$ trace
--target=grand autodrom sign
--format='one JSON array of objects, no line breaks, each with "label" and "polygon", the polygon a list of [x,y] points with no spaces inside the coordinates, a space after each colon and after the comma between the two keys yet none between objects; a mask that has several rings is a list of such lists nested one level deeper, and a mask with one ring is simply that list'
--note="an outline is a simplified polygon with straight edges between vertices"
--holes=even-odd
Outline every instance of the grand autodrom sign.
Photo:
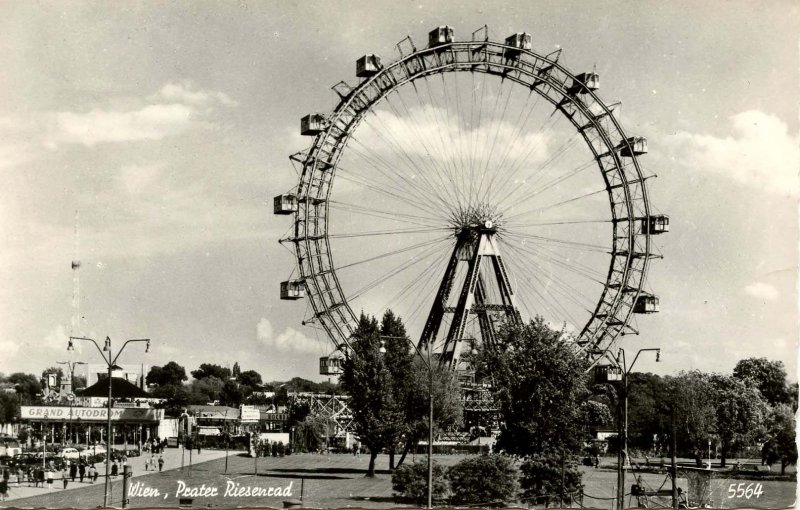
[{"label": "grand autodrom sign", "polygon": [[[107,408],[42,406],[21,406],[21,418],[36,421],[56,421],[75,420],[79,419],[83,421],[107,421]],[[111,421],[136,422],[157,422],[163,419],[163,409],[141,408],[111,408]]]}]

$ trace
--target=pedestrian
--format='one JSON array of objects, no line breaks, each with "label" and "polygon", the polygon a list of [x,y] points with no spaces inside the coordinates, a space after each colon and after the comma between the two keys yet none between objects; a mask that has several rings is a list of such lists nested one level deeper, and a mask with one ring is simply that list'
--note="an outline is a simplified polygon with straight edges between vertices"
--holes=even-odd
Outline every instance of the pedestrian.
[{"label": "pedestrian", "polygon": [[201,443],[198,437],[197,442],[197,450],[198,456],[201,452]]},{"label": "pedestrian", "polygon": [[160,454],[158,460],[158,465],[159,471],[160,473],[163,469],[164,463],[164,460],[162,456]]},{"label": "pedestrian", "polygon": [[43,467],[42,469],[38,469],[37,480],[43,489],[44,488],[45,482],[45,472]]},{"label": "pedestrian", "polygon": [[90,483],[94,483],[96,479],[96,472],[94,464],[91,464],[88,470],[88,474],[90,482]]},{"label": "pedestrian", "polygon": [[357,456],[358,447],[357,446],[355,442],[354,442],[352,446],[352,450],[353,456]]},{"label": "pedestrian", "polygon": [[28,487],[32,486],[31,485],[31,481],[35,483],[35,474],[33,468],[34,467],[29,466],[27,472],[27,477]]},{"label": "pedestrian", "polygon": [[54,474],[52,470],[48,469],[45,475],[46,477],[48,488],[49,490],[52,489],[54,478]]},{"label": "pedestrian", "polygon": [[111,477],[114,478],[118,475],[118,471],[119,469],[117,460],[114,460],[112,465],[111,466]]},{"label": "pedestrian", "polygon": [[21,482],[23,481],[24,476],[24,472],[21,467],[18,467],[17,470],[17,485],[18,487],[21,486]]},{"label": "pedestrian", "polygon": [[68,470],[66,466],[65,465],[61,472],[63,485],[63,489],[67,489],[69,480],[69,474]]},{"label": "pedestrian", "polygon": [[78,468],[76,462],[71,462],[69,468],[69,475],[72,482],[74,482],[76,477]]},{"label": "pedestrian", "polygon": [[85,463],[82,459],[81,461],[78,468],[79,478],[79,482],[83,483],[86,472],[86,465]]},{"label": "pedestrian", "polygon": [[5,501],[7,496],[8,490],[8,483],[7,481],[3,479],[4,480],[0,480],[0,501]]}]

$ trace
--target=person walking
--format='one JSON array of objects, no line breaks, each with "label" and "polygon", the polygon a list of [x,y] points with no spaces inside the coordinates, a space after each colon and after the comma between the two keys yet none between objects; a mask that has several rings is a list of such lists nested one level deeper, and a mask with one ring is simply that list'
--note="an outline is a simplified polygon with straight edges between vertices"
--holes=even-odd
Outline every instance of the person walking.
[{"label": "person walking", "polygon": [[24,477],[24,472],[22,468],[18,466],[17,471],[17,487],[20,487]]},{"label": "person walking", "polygon": [[63,489],[67,489],[68,485],[71,468],[69,472],[66,466],[64,466],[61,473],[63,485]]},{"label": "person walking", "polygon": [[8,490],[8,484],[7,480],[3,479],[0,479],[0,501],[5,501],[7,496]]},{"label": "person walking", "polygon": [[158,461],[158,465],[159,471],[160,472],[163,470],[164,462],[163,456],[159,455]]},{"label": "person walking", "polygon": [[114,478],[118,475],[119,467],[116,458],[111,466],[111,477]]},{"label": "person walking", "polygon": [[93,463],[91,467],[92,475],[92,483],[94,483],[97,481],[99,474],[97,469],[95,465]]},{"label": "person walking", "polygon": [[199,455],[201,452],[201,443],[199,437],[197,440],[197,454]]},{"label": "person walking", "polygon": [[83,483],[86,472],[86,466],[85,461],[81,460],[79,466],[78,465],[79,480],[82,484]]},{"label": "person walking", "polygon": [[74,482],[77,474],[78,466],[77,468],[77,463],[73,461],[73,462],[70,463],[69,470],[69,475],[72,482]]},{"label": "person walking", "polygon": [[52,489],[54,478],[54,474],[52,470],[48,469],[45,475],[46,477],[48,488],[50,490]]}]

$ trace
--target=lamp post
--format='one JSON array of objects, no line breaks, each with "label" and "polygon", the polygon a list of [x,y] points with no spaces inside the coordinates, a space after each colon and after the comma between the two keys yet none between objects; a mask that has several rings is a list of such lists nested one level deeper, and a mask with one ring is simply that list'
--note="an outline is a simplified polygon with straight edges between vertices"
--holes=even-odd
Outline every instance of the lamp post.
[{"label": "lamp post", "polygon": [[386,353],[385,343],[384,339],[400,339],[404,340],[412,346],[417,354],[425,363],[428,370],[429,396],[429,429],[427,465],[428,469],[427,494],[427,509],[432,508],[432,488],[433,484],[432,463],[433,427],[434,421],[433,417],[434,403],[434,391],[433,368],[431,362],[431,357],[430,346],[428,346],[427,353],[427,358],[423,356],[418,347],[407,337],[391,336],[381,336],[381,346],[379,351],[382,355]]},{"label": "lamp post", "polygon": [[111,420],[112,400],[112,368],[127,345],[133,342],[146,342],[146,346],[145,353],[149,352],[150,344],[150,339],[132,339],[126,340],[115,356],[112,356],[111,338],[107,336],[102,350],[95,339],[83,337],[73,337],[69,337],[68,351],[74,351],[73,340],[89,341],[94,344],[107,366],[108,388],[107,415],[107,449],[105,463],[104,507],[108,507],[110,500],[110,465],[112,449],[112,424]]},{"label": "lamp post", "polygon": [[660,362],[660,348],[649,348],[639,349],[630,366],[627,366],[625,353],[624,349],[620,348],[616,358],[606,356],[622,371],[624,410],[623,426],[620,449],[618,456],[617,483],[617,509],[622,510],[624,506],[625,476],[626,462],[629,462],[628,457],[628,447],[627,443],[628,439],[628,376],[631,372],[639,356],[643,352],[652,351],[656,352],[656,362]]},{"label": "lamp post", "polygon": [[74,370],[77,365],[86,365],[86,362],[77,361],[73,362],[67,361],[58,361],[57,364],[62,364],[67,366],[69,371],[69,392],[67,396],[70,404],[69,427],[69,437],[71,442],[73,430],[72,429],[73,403],[74,401],[74,391],[73,387],[74,377]]}]

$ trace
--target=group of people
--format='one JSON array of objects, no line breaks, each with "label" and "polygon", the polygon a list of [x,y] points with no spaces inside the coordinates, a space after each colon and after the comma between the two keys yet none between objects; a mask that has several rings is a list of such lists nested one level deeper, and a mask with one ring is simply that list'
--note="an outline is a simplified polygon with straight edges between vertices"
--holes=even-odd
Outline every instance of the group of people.
[{"label": "group of people", "polygon": [[158,454],[163,452],[166,448],[168,443],[166,439],[162,440],[158,437],[150,438],[143,446],[144,451],[148,451],[152,454]]},{"label": "group of people", "polygon": [[[93,463],[87,463],[84,459],[80,459],[78,462],[72,461],[67,461],[61,473],[62,477],[63,488],[67,489],[69,481],[75,482],[76,475],[80,481],[82,484],[87,477],[90,484],[96,482],[99,475],[98,471]],[[50,478],[47,483],[52,484],[52,480]]]}]

